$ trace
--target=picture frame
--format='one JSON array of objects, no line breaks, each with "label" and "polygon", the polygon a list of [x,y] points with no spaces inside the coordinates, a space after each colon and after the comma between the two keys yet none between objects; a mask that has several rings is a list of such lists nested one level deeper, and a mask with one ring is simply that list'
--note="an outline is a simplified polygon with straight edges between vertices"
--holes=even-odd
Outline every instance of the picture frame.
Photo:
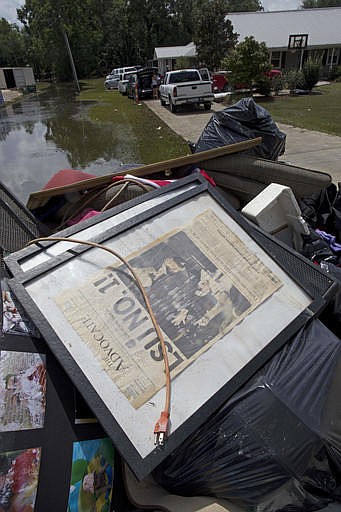
[{"label": "picture frame", "polygon": [[[43,242],[10,256],[6,261],[16,276],[9,283],[11,289],[43,336],[51,350],[95,414],[107,434],[137,477],[143,479],[193,432],[311,318],[319,313],[334,294],[336,284],[326,274],[294,251],[247,221],[201,176],[193,175],[112,210],[85,224],[63,230],[63,236],[70,238],[84,237],[118,251],[139,269],[156,309],[173,358],[170,362],[174,367],[178,353],[183,358],[179,372],[173,371],[171,398],[171,428],[165,444],[162,448],[154,445],[154,426],[163,407],[165,395],[162,360],[156,352],[157,344],[146,319],[147,315],[131,280],[121,264],[113,263],[113,257],[101,249],[72,243],[70,249],[56,241]],[[97,341],[105,339],[105,348],[118,356],[117,347],[134,348],[138,340],[144,348],[126,359],[130,362],[143,361],[136,372],[129,374],[126,382],[121,375],[113,377],[90,336],[96,330]],[[157,374],[153,388],[135,397],[137,386],[131,391],[131,383],[138,374],[138,385]],[[117,280],[118,294],[100,304],[99,297],[113,288]],[[171,253],[173,260],[171,266],[176,277],[168,277],[166,260]],[[124,331],[124,323],[118,321],[120,314],[127,324],[137,327],[135,333]],[[231,300],[230,317],[225,315],[228,293]],[[202,306],[200,301],[214,298],[214,306]],[[188,349],[188,339],[195,340],[193,349]],[[121,370],[119,358],[112,363]],[[102,331],[93,322],[99,319]],[[144,355],[154,350],[154,358]],[[208,292],[204,280],[210,282]],[[79,322],[80,314],[83,319],[82,327]]]},{"label": "picture frame", "polygon": [[[157,207],[157,205],[169,199],[182,196],[195,187],[196,191],[200,193],[201,188],[206,186],[205,181],[199,175],[191,176],[176,180],[165,187],[159,188],[125,202],[115,207],[113,217],[113,209],[108,210],[96,216],[83,221],[71,227],[66,228],[58,232],[58,235],[64,237],[75,237],[86,240],[89,239],[94,240],[101,239],[101,233],[115,227],[117,222],[126,221],[148,208]],[[19,278],[27,271],[32,269],[47,262],[52,258],[58,257],[62,254],[68,251],[73,251],[77,244],[72,244],[64,242],[56,242],[51,240],[34,245],[27,246],[20,250],[6,255],[6,266],[11,273]]]}]

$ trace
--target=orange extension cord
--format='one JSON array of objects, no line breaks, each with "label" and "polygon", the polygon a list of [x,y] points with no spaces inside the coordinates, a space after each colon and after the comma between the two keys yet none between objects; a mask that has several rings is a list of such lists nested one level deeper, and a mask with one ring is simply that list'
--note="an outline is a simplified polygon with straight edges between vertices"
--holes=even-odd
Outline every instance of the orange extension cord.
[{"label": "orange extension cord", "polygon": [[60,237],[52,237],[43,237],[32,240],[26,245],[29,245],[44,241],[61,241],[86,245],[102,249],[108,252],[121,261],[129,270],[133,276],[142,294],[149,314],[161,345],[165,369],[166,389],[166,394],[164,410],[161,413],[159,420],[156,422],[154,430],[154,444],[161,446],[163,446],[168,433],[170,413],[170,402],[171,380],[168,356],[164,338],[151,306],[149,298],[141,281],[133,268],[123,256],[106,246],[97,243],[70,238]]}]

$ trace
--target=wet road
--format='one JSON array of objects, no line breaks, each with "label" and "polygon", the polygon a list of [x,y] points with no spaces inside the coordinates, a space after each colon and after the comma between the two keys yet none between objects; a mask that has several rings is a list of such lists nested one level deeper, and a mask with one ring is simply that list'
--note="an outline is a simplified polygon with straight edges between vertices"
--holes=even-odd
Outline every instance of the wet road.
[{"label": "wet road", "polygon": [[[0,109],[0,179],[20,201],[26,204],[29,194],[42,188],[56,171],[67,168],[79,169],[97,175],[101,175],[109,173],[120,168],[122,162],[116,157],[123,152],[116,149],[119,143],[121,148],[121,137],[116,132],[118,128],[112,123],[94,123],[87,116],[88,103],[78,102],[73,88],[65,86],[51,89],[43,93],[27,97],[21,101]],[[125,139],[124,144],[126,149],[125,160],[129,167],[135,158],[129,159],[129,140]]]}]

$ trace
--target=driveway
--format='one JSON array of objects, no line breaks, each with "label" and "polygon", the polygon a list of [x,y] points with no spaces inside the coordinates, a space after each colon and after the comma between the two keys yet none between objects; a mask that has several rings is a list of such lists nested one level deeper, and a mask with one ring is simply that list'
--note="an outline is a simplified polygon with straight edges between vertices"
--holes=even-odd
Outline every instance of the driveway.
[{"label": "driveway", "polygon": [[[325,172],[331,175],[335,183],[341,182],[341,165],[340,161],[341,151],[341,137],[326,134],[293,127],[289,125],[278,123],[278,128],[286,134],[286,149],[285,154],[281,156],[281,160],[306,168]],[[193,111],[189,110],[184,110],[172,115],[169,109],[161,106],[159,100],[149,100],[144,103],[176,133],[186,140],[196,142],[210,119],[213,111],[217,111],[227,108],[221,103],[212,103],[212,112],[206,112],[202,110]]]}]

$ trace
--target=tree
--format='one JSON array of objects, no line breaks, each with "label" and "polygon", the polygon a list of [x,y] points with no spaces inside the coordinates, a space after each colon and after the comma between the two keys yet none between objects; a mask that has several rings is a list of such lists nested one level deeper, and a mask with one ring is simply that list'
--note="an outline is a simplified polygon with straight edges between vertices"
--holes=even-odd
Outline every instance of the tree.
[{"label": "tree", "polygon": [[172,22],[170,8],[169,4],[163,0],[131,0],[128,2],[129,18],[129,33],[137,53],[138,64],[143,64],[148,60],[153,58],[154,50],[155,46],[164,46],[168,44],[176,45],[177,42],[169,43],[170,29]]},{"label": "tree", "polygon": [[98,71],[107,70],[129,64],[135,65],[135,51],[136,43],[130,38],[129,21],[129,14],[126,0],[116,0],[115,2],[103,0],[99,7],[98,16],[101,21],[101,30],[102,34],[101,45],[98,56],[99,67]]},{"label": "tree", "polygon": [[304,64],[302,69],[304,78],[304,88],[310,91],[312,91],[313,88],[317,83],[319,79],[321,62],[321,59],[309,57]]},{"label": "tree", "polygon": [[337,7],[341,6],[341,0],[303,0],[302,4],[302,8],[304,9],[315,8],[336,7]]},{"label": "tree", "polygon": [[232,84],[245,84],[246,87],[252,90],[255,85],[264,78],[264,73],[270,69],[268,48],[264,42],[258,43],[253,36],[244,38],[246,39],[237,45],[234,50],[230,53],[224,61],[224,68],[232,72],[230,80]]},{"label": "tree", "polygon": [[28,64],[27,56],[25,36],[15,24],[11,24],[4,18],[0,18],[0,66],[22,66]]},{"label": "tree", "polygon": [[193,40],[194,24],[193,10],[196,4],[196,0],[171,0],[168,2],[169,8],[169,24],[167,34],[165,38],[166,44],[170,46],[173,45],[184,45]]},{"label": "tree", "polygon": [[258,0],[229,0],[228,3],[228,11],[231,12],[237,12],[258,11],[262,11],[264,10],[262,5],[260,1]]},{"label": "tree", "polygon": [[221,65],[221,61],[226,55],[229,49],[234,46],[237,40],[237,34],[233,32],[233,27],[231,21],[226,17],[227,11],[227,2],[224,0],[210,0],[207,2],[199,3],[194,17],[195,21],[195,31],[193,36],[193,40],[196,46],[198,58],[199,62],[213,70],[218,69]]},{"label": "tree", "polygon": [[51,74],[62,80],[72,78],[72,72],[64,37],[64,31],[69,40],[77,70],[80,76],[87,76],[97,69],[102,40],[101,24],[94,0],[84,0],[80,2],[70,2],[66,0],[26,0],[24,6],[17,10],[18,18],[23,24],[24,28],[30,39],[30,53],[35,62],[35,70],[41,75],[46,73]]},{"label": "tree", "polygon": [[[52,75],[59,80],[72,79],[72,72],[64,37],[66,33],[72,52],[74,61],[79,78],[91,75],[103,76],[111,68],[139,64],[144,65],[153,59],[155,46],[170,46],[183,45],[195,40],[202,61],[212,67],[219,67],[221,58],[225,56],[228,48],[234,45],[236,40],[231,23],[226,18],[230,4],[232,9],[236,8],[235,0],[86,0],[79,2],[67,0],[24,0],[24,5],[17,11],[19,20],[23,25],[22,35],[24,36],[30,63],[38,77]],[[259,0],[241,0],[240,9],[258,9]],[[198,18],[193,15],[198,12]]]},{"label": "tree", "polygon": [[18,9],[18,17],[24,26],[24,32],[29,41],[28,48],[37,76],[52,74],[59,80],[72,78],[71,68],[63,34],[67,34],[79,78],[93,74],[102,75],[114,67],[138,64],[144,65],[153,58],[154,48],[158,46],[185,44],[192,40],[193,19],[192,15],[193,5],[199,0],[84,0],[80,2],[65,0],[25,0],[24,6]]}]

